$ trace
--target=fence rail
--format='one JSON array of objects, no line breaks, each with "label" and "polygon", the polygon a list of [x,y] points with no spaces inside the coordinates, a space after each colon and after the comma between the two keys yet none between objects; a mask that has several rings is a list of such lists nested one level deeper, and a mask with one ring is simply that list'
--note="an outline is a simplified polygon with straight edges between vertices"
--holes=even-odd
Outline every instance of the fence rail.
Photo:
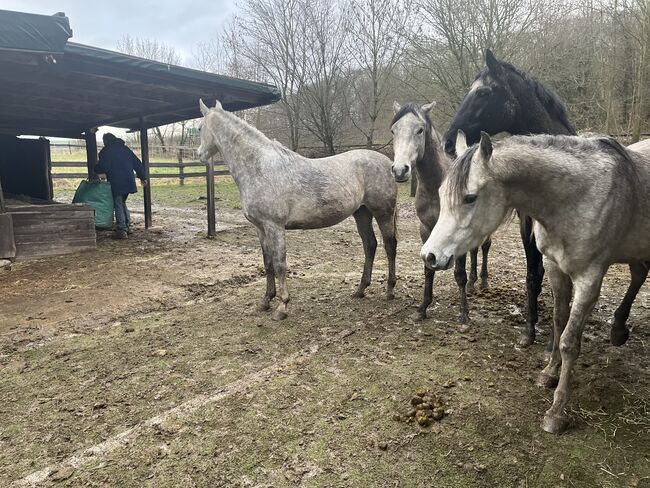
[{"label": "fence rail", "polygon": [[[152,169],[157,168],[178,169],[178,172],[150,172],[150,178],[178,178],[181,185],[183,185],[185,179],[198,177],[205,178],[207,174],[206,164],[199,162],[150,162],[148,166]],[[50,168],[87,168],[87,163],[82,161],[53,161]],[[74,172],[51,172],[52,179],[84,179],[88,177],[87,172],[80,173]],[[223,161],[218,161],[214,163],[215,170],[213,174],[218,176],[231,174]],[[186,172],[185,168],[203,168],[205,171],[194,171]],[[215,169],[220,167],[225,169]]]}]

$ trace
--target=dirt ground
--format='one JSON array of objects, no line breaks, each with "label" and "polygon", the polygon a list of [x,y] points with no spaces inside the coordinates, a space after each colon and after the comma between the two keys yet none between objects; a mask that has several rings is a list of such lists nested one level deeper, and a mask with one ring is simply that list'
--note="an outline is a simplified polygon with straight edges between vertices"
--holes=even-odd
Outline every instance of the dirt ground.
[{"label": "dirt ground", "polygon": [[[378,249],[373,283],[364,299],[350,298],[362,271],[362,249],[352,220],[324,230],[288,233],[290,318],[278,324],[254,308],[266,285],[255,229],[246,222],[233,199],[222,200],[218,213],[219,233],[215,240],[206,240],[202,202],[190,196],[154,206],[155,229],[146,232],[137,213],[135,234],[127,242],[114,242],[101,233],[96,252],[13,264],[12,270],[0,272],[0,486],[295,487],[650,487],[650,344],[648,284],[640,292],[629,320],[634,332],[623,348],[610,347],[608,324],[628,282],[627,269],[615,266],[609,273],[597,308],[589,322],[575,376],[572,410],[574,425],[561,437],[540,430],[541,419],[553,393],[535,386],[552,313],[547,285],[541,299],[540,342],[525,351],[515,346],[520,326],[525,322],[524,261],[515,223],[497,233],[492,246],[490,288],[470,297],[472,329],[463,335],[458,331],[456,286],[451,272],[437,274],[430,318],[418,324],[409,319],[421,295],[422,276],[416,218],[408,198],[401,203],[397,298],[384,301],[385,255]],[[426,427],[393,419],[409,410],[409,402],[419,389],[429,389],[444,402],[445,418]]]}]

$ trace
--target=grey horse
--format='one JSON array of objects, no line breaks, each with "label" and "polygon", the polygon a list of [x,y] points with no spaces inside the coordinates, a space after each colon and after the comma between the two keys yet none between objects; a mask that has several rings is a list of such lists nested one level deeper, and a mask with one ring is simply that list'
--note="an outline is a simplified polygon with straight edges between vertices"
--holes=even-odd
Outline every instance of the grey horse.
[{"label": "grey horse", "polygon": [[[570,378],[579,353],[584,325],[599,296],[603,278],[611,263],[628,263],[648,267],[650,258],[650,160],[641,154],[626,149],[613,139],[604,137],[548,136],[516,136],[494,145],[486,133],[482,133],[480,142],[459,155],[441,189],[441,216],[421,252],[426,265],[436,269],[447,269],[456,255],[462,254],[493,232],[514,208],[532,216],[538,247],[545,257],[554,300],[554,343],[549,361],[537,380],[540,386],[555,387],[554,402],[543,418],[542,429],[552,433],[560,433],[566,429],[569,419],[565,412],[570,392]],[[612,330],[613,339],[620,341],[630,333],[623,323]]]},{"label": "grey horse", "polygon": [[363,245],[365,261],[362,277],[354,297],[364,297],[364,291],[370,283],[377,242],[372,223],[374,216],[381,232],[388,260],[387,299],[394,298],[395,272],[397,209],[397,186],[391,173],[391,160],[376,151],[356,150],[321,159],[309,159],[291,151],[276,141],[269,138],[237,116],[224,110],[218,100],[211,110],[200,100],[200,109],[204,117],[201,129],[201,144],[198,151],[201,160],[206,161],[218,151],[222,155],[239,190],[244,215],[256,227],[262,250],[267,279],[267,290],[258,307],[259,310],[268,310],[272,299],[276,296],[275,277],[278,279],[280,303],[271,318],[281,320],[287,317],[289,294],[286,282],[286,229],[315,229],[335,225],[353,214]]},{"label": "grey horse", "polygon": [[[434,128],[429,115],[431,110],[435,105],[435,101],[421,106],[411,102],[402,107],[396,100],[393,104],[394,116],[390,126],[393,137],[394,159],[392,170],[396,180],[400,182],[406,182],[414,169],[418,183],[415,199],[415,209],[420,222],[420,234],[422,242],[426,241],[438,219],[440,211],[438,190],[450,166],[451,162],[443,150],[439,134]],[[455,277],[459,290],[460,316],[461,330],[465,330],[469,322],[469,312],[467,294],[472,292],[477,279],[477,250],[473,248],[469,281],[466,272],[466,255],[456,259]],[[423,300],[413,315],[414,320],[422,320],[426,318],[428,308],[432,302],[432,291],[435,271],[425,266],[424,271],[425,280],[423,291]],[[481,272],[481,287],[486,289],[488,276],[487,259],[491,241],[489,237],[482,246],[483,256]]]}]

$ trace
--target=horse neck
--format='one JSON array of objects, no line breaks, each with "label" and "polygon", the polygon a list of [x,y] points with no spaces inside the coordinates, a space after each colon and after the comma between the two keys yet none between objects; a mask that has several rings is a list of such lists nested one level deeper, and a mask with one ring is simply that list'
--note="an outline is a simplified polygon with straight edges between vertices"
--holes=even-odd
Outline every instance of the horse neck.
[{"label": "horse neck", "polygon": [[432,127],[427,131],[425,142],[425,147],[423,157],[415,163],[418,179],[418,185],[422,185],[426,189],[436,195],[444,177],[447,169],[448,161],[437,136]]},{"label": "horse neck", "polygon": [[534,92],[528,88],[524,91],[520,89],[517,98],[519,105],[519,110],[513,126],[509,132],[513,135],[543,134],[558,135],[576,135],[575,130],[566,126],[564,122],[559,118],[557,114],[552,113],[542,102]]},{"label": "horse neck", "polygon": [[593,180],[585,175],[581,164],[574,164],[563,157],[550,157],[546,149],[519,143],[510,139],[495,147],[493,155],[490,161],[491,174],[503,184],[510,207],[518,210],[539,220],[543,220],[557,212],[565,212],[570,200],[577,194],[588,193],[593,186]]},{"label": "horse neck", "polygon": [[274,143],[258,130],[235,115],[224,111],[214,122],[216,126],[213,130],[216,144],[236,181],[241,176],[256,170],[256,165],[262,152],[274,144]]}]

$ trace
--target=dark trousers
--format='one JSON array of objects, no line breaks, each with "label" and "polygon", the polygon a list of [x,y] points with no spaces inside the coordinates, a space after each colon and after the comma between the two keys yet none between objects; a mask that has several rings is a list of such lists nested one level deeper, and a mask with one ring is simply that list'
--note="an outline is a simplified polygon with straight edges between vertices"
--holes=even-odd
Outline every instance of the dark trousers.
[{"label": "dark trousers", "polygon": [[120,195],[113,195],[114,201],[114,209],[116,222],[118,230],[122,230],[126,231],[129,227],[131,222],[130,217],[130,213],[126,204],[126,201],[129,195],[127,194]]}]

